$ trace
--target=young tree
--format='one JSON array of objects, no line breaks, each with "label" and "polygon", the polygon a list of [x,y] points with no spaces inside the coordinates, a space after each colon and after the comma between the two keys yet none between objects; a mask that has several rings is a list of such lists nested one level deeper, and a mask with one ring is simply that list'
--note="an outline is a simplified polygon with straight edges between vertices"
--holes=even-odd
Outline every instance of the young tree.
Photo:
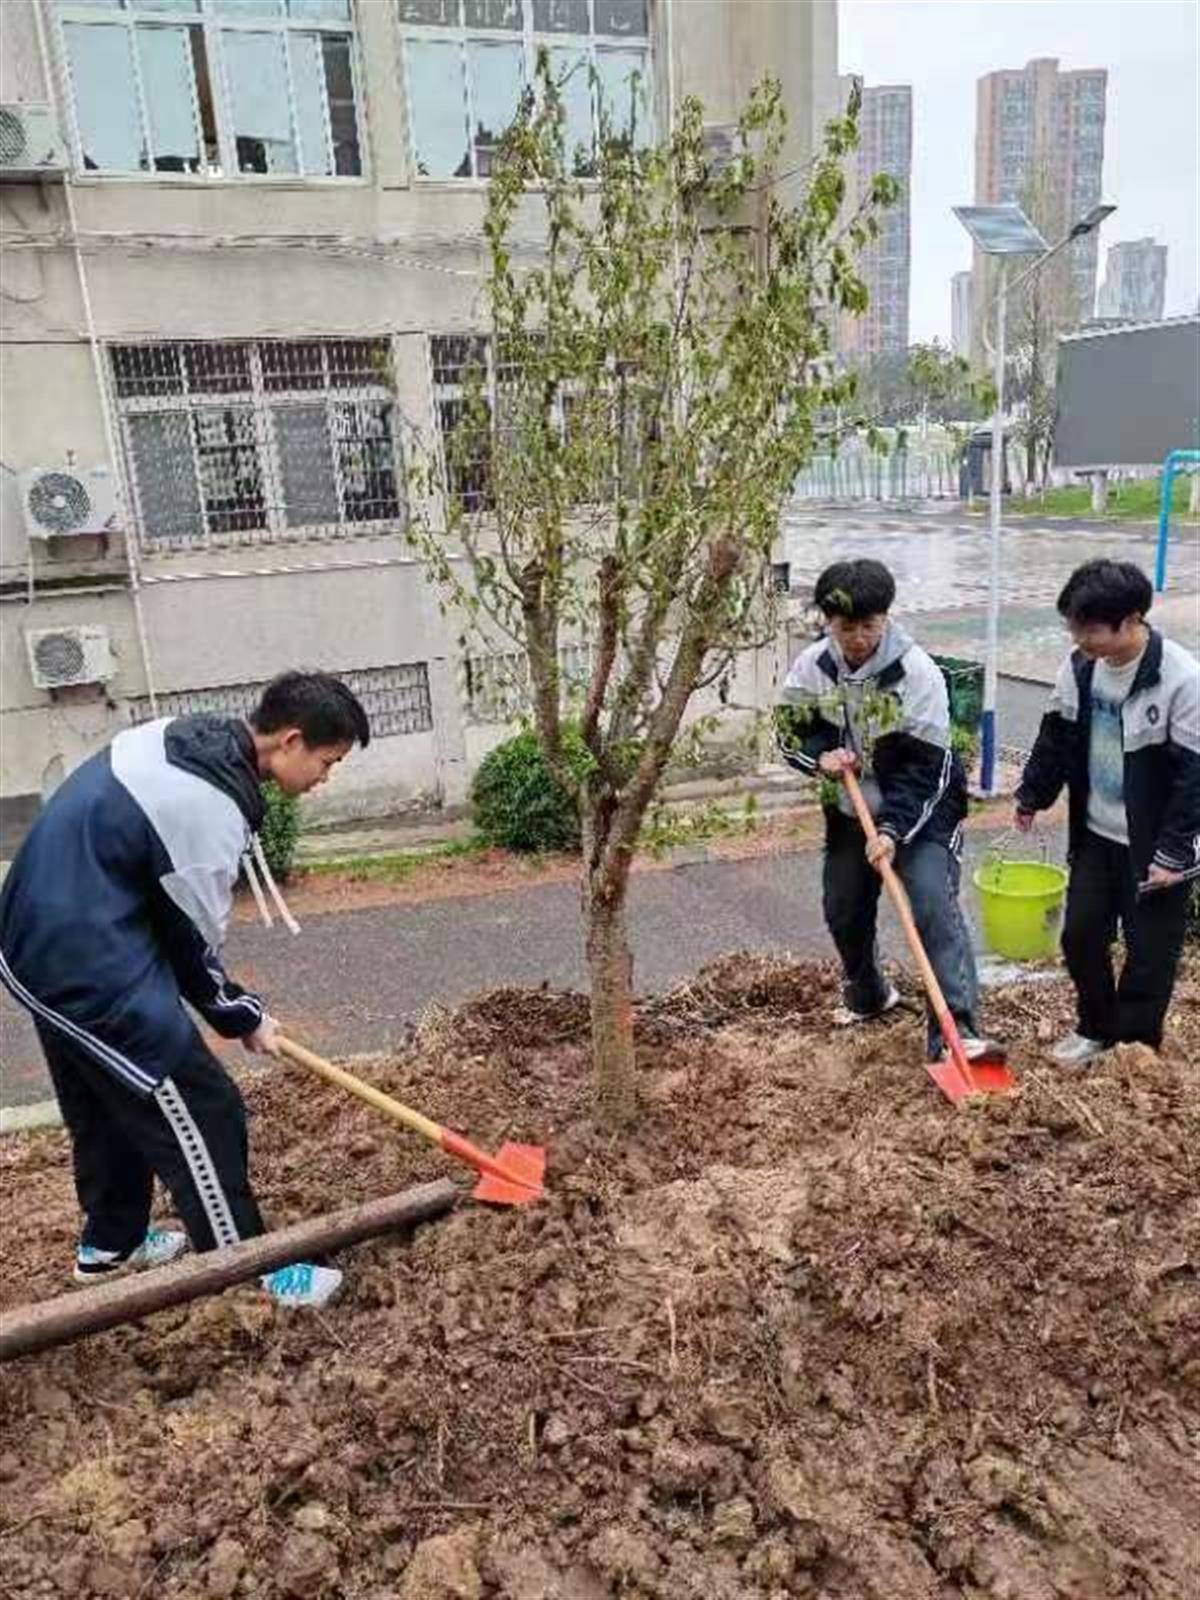
[{"label": "young tree", "polygon": [[[854,268],[855,254],[877,231],[875,211],[894,198],[894,181],[882,176],[850,220],[838,221],[846,189],[842,163],[857,141],[857,100],[828,127],[801,206],[786,208],[772,190],[785,126],[779,83],[767,80],[748,100],[732,150],[716,154],[705,143],[701,103],[686,99],[668,138],[653,145],[641,136],[637,79],[626,116],[603,115],[595,152],[570,149],[563,89],[541,54],[536,86],[504,140],[489,186],[485,227],[487,335],[475,343],[466,392],[455,413],[442,412],[445,461],[420,460],[411,535],[454,612],[488,641],[511,640],[525,667],[534,726],[550,767],[579,804],[593,1046],[600,1111],[612,1125],[628,1121],[635,1107],[631,957],[624,916],[629,872],[640,828],[699,693],[728,679],[739,655],[774,638],[768,567],[784,502],[812,447],[819,418],[849,394],[831,359],[829,330],[839,310],[862,311],[867,293]],[[591,665],[574,707],[587,761],[568,760],[563,730],[572,707],[562,663],[563,648],[586,640]],[[540,211],[537,254],[527,246]],[[444,517],[430,509],[440,492]]]}]

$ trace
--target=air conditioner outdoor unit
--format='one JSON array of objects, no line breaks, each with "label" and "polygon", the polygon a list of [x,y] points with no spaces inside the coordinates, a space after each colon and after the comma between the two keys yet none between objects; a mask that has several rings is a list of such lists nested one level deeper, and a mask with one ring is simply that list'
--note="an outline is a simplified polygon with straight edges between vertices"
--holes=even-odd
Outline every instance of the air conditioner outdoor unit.
[{"label": "air conditioner outdoor unit", "polygon": [[105,533],[111,530],[116,520],[116,497],[113,476],[107,467],[83,468],[34,468],[21,475],[21,490],[27,536],[35,540]]},{"label": "air conditioner outdoor unit", "polygon": [[107,628],[100,626],[69,626],[57,628],[25,630],[25,639],[33,683],[37,688],[50,690],[105,682],[114,676],[116,668]]},{"label": "air conditioner outdoor unit", "polygon": [[52,111],[46,104],[0,104],[0,180],[13,179],[24,181],[61,177],[65,172],[67,162],[65,148]]}]

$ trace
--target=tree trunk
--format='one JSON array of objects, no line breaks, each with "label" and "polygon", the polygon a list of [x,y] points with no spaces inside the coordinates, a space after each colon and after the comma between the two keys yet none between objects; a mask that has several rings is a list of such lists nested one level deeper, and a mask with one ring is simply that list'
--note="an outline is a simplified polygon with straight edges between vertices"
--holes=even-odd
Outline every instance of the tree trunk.
[{"label": "tree trunk", "polygon": [[598,885],[589,885],[587,949],[591,989],[591,1032],[598,1106],[601,1118],[611,1127],[626,1127],[633,1119],[636,1106],[632,997],[632,956],[626,934],[623,883],[616,895]]}]

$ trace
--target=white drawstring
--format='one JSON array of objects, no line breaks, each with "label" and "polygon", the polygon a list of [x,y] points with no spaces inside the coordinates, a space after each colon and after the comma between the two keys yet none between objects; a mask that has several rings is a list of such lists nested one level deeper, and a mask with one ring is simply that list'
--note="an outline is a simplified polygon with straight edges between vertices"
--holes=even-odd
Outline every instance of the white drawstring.
[{"label": "white drawstring", "polygon": [[261,918],[267,927],[273,926],[273,921],[264,896],[255,868],[253,854],[248,850],[243,853],[242,860],[242,866],[254,897]]},{"label": "white drawstring", "polygon": [[[260,840],[256,834],[251,841],[254,857],[261,871],[268,890],[285,925],[294,936],[300,933],[300,926],[291,913],[274,879],[261,845]],[[268,915],[268,926],[271,921]]]}]

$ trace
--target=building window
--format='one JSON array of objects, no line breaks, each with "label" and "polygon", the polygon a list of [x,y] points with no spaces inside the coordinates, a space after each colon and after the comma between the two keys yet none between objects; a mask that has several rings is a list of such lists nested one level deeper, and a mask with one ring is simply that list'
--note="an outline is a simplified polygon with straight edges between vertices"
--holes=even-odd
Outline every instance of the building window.
[{"label": "building window", "polygon": [[[520,448],[522,388],[515,380],[519,370],[513,362],[495,358],[490,338],[474,334],[431,335],[429,349],[434,408],[438,426],[447,492],[468,513],[486,512],[493,508],[493,450],[496,445],[513,451]],[[569,488],[575,505],[597,505],[612,501],[619,492],[631,499],[638,494],[637,466],[660,436],[656,421],[657,391],[644,392],[632,367],[613,368],[598,391],[585,394],[567,384],[555,394],[549,420],[557,436],[582,446],[575,454],[579,471]],[[467,449],[456,435],[466,416],[474,405],[484,406],[487,427],[472,425]],[[611,450],[587,451],[585,440],[612,439]]]},{"label": "building window", "polygon": [[[366,711],[372,738],[429,731],[433,726],[427,663],[407,664],[339,671],[335,674],[355,693]],[[157,715],[169,717],[208,713],[248,717],[256,707],[267,684],[263,681],[225,685],[157,696]],[[130,700],[131,719],[135,724],[150,720],[153,714],[147,696]]]},{"label": "building window", "polygon": [[380,533],[380,524],[403,521],[403,500],[389,342],[384,339],[113,345],[111,371],[140,538],[148,547],[187,548],[301,537]]},{"label": "building window", "polygon": [[[464,660],[464,697],[468,716],[476,723],[511,723],[532,712],[527,656],[522,652],[498,652],[485,655],[468,656]],[[589,643],[562,646],[559,651],[560,703],[564,712],[579,711],[587,692],[593,668],[594,652]]]},{"label": "building window", "polygon": [[58,9],[75,118],[78,163],[85,171],[116,174],[273,175],[313,177],[359,177],[362,171],[352,0],[61,0]]},{"label": "building window", "polygon": [[639,145],[647,142],[652,132],[648,0],[394,0],[405,38],[411,147],[419,176],[436,179],[485,179],[491,173],[499,140],[518,112],[524,87],[534,81],[538,48],[545,46],[564,95],[567,140],[576,176],[592,176],[602,112],[616,137],[628,137],[632,129]]}]

